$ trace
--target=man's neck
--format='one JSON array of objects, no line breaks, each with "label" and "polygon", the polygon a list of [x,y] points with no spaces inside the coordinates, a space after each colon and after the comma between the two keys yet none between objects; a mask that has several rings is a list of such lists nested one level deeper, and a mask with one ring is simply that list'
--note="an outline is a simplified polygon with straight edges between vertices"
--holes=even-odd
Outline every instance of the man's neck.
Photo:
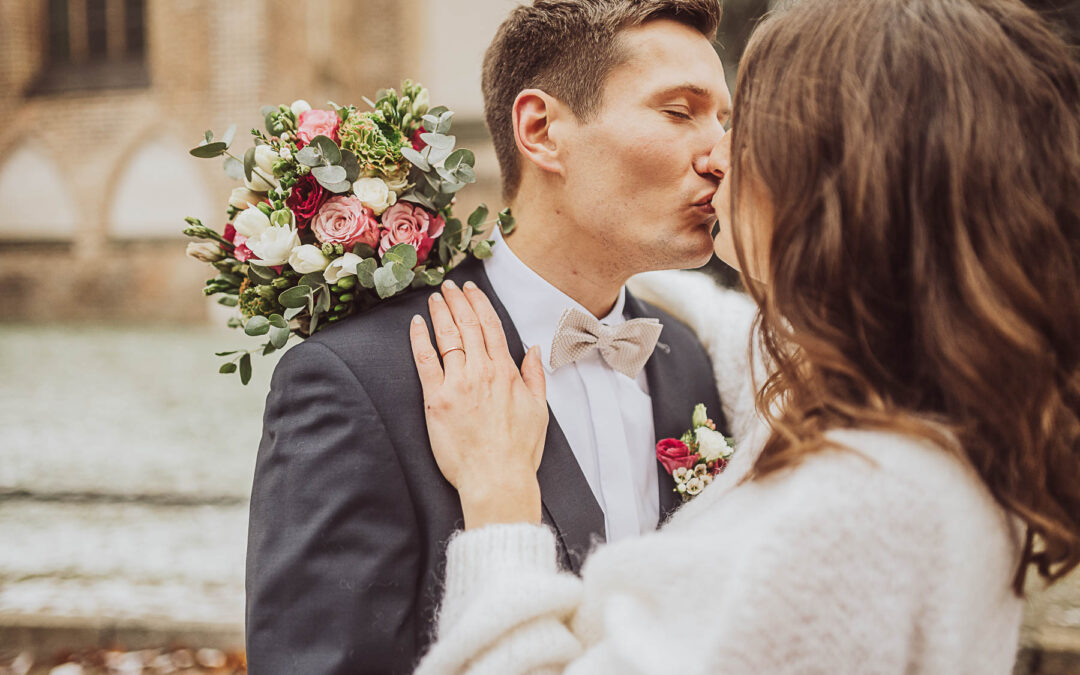
[{"label": "man's neck", "polygon": [[550,284],[580,304],[596,317],[604,317],[614,308],[622,288],[630,275],[612,269],[609,261],[610,253],[604,254],[580,239],[581,230],[563,220],[557,211],[542,212],[519,204],[512,207],[517,229],[505,240],[510,249],[522,262]]}]

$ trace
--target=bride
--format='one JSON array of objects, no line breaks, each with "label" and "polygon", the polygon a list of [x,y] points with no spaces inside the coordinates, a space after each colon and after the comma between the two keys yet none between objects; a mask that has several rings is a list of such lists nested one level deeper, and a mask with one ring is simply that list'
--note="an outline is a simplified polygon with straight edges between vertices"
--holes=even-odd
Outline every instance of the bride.
[{"label": "bride", "polygon": [[591,556],[581,578],[557,569],[552,531],[541,525],[537,474],[547,421],[543,369],[534,350],[516,367],[490,304],[478,289],[446,286],[430,302],[438,353],[421,318],[414,319],[411,338],[427,405],[428,430],[440,468],[461,496],[467,529],[451,540],[437,640],[418,673],[1010,673],[1016,651],[1025,578],[1030,570],[1052,583],[1080,562],[1080,70],[1065,44],[1030,10],[1014,0],[804,0],[766,20],[755,32],[739,70],[733,129],[711,156],[711,168],[723,180],[715,202],[720,225],[715,252],[741,271],[751,297],[717,288],[703,275],[667,271],[639,278],[638,292],[684,318],[708,346],[737,447],[731,466],[656,533],[603,547]]}]

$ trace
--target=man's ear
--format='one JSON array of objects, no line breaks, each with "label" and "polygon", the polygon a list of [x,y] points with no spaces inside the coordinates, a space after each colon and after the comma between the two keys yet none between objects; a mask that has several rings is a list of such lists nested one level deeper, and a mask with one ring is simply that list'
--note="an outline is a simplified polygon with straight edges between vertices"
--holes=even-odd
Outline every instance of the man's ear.
[{"label": "man's ear", "polygon": [[559,174],[563,174],[563,168],[556,139],[557,135],[552,133],[554,126],[564,114],[562,105],[558,100],[540,89],[526,89],[518,93],[513,105],[513,125],[517,149],[525,159],[544,171]]}]

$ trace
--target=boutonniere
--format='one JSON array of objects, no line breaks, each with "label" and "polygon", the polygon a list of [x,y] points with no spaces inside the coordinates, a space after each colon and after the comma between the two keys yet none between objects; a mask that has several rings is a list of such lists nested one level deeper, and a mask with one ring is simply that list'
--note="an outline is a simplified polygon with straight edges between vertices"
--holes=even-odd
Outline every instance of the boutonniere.
[{"label": "boutonniere", "polygon": [[684,502],[701,492],[719,474],[726,468],[734,449],[733,439],[726,437],[716,430],[715,424],[709,418],[704,404],[698,404],[694,409],[692,417],[692,428],[683,434],[681,438],[667,438],[658,442],[656,448],[657,458],[675,481],[674,491],[680,494]]}]

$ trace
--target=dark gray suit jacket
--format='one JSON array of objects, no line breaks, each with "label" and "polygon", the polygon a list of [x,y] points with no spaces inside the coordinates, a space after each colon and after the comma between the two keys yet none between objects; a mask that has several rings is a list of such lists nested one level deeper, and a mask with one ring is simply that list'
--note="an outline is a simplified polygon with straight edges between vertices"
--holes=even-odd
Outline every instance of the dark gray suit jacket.
[{"label": "dark gray suit jacket", "polygon": [[[428,444],[422,395],[407,336],[412,315],[427,315],[427,292],[413,292],[330,327],[286,352],[276,368],[267,400],[251,498],[246,577],[246,639],[248,666],[253,675],[314,675],[410,672],[430,640],[441,591],[447,539],[464,524],[457,492],[441,475]],[[628,295],[627,316],[658,318],[664,326],[658,347],[646,366],[657,438],[677,437],[690,426],[693,405],[703,402],[720,425],[722,413],[708,356],[688,328],[669,315]],[[604,540],[604,517],[553,414],[538,475],[542,496],[544,521],[557,532],[561,565],[577,574],[594,541]],[[503,320],[513,357],[520,364],[525,352],[515,329],[491,288],[480,261],[469,258],[448,276],[460,285],[470,279],[488,294]],[[672,482],[657,461],[662,520],[679,504]]]}]

